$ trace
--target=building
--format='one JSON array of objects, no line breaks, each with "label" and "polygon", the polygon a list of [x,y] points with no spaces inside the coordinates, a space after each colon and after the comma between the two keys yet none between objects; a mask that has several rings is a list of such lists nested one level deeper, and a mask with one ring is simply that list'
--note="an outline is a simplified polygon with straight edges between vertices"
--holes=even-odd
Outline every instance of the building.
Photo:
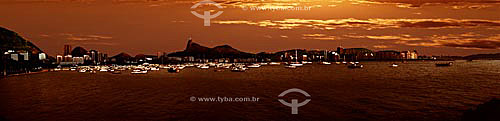
[{"label": "building", "polygon": [[402,55],[401,52],[396,51],[392,50],[387,50],[383,51],[379,51],[374,54],[376,55],[375,58],[377,60],[395,60],[402,59]]},{"label": "building", "polygon": [[84,64],[84,62],[85,62],[83,57],[73,57],[73,62],[76,64]]},{"label": "building", "polygon": [[59,64],[64,61],[64,59],[62,55],[57,55],[56,58],[56,64]]},{"label": "building", "polygon": [[90,50],[89,53],[91,62],[93,62],[90,64],[96,65],[101,64],[98,62],[100,62],[99,58],[100,59],[99,55],[100,53],[96,50]]},{"label": "building", "polygon": [[404,59],[418,59],[418,54],[416,50],[412,51],[403,51],[400,53],[403,60]]},{"label": "building", "polygon": [[63,61],[64,62],[72,62],[73,60],[73,56],[71,55],[65,55]]},{"label": "building", "polygon": [[346,61],[353,61],[366,60],[370,60],[375,59],[375,55],[373,51],[365,48],[344,48],[339,52],[341,57]]},{"label": "building", "polygon": [[47,59],[47,55],[44,53],[40,53],[38,54],[39,60],[46,60]]},{"label": "building", "polygon": [[410,59],[418,59],[418,53],[415,49],[410,55]]},{"label": "building", "polygon": [[70,45],[64,45],[64,55],[62,56],[71,55],[72,46]]}]

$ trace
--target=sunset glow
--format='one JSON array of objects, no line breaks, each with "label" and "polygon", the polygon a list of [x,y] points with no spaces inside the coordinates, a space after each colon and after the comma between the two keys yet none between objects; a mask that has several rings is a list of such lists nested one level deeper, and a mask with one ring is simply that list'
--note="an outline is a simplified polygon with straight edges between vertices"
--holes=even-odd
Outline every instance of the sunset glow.
[{"label": "sunset glow", "polygon": [[[229,44],[244,51],[255,52],[269,52],[297,48],[322,49],[332,49],[341,45],[345,47],[363,47],[376,50],[396,49],[401,50],[408,50],[419,49],[423,54],[464,55],[500,52],[500,44],[499,35],[500,29],[499,0],[432,0],[426,1],[400,0],[243,0],[215,1],[225,8],[219,9],[212,7],[201,7],[201,9],[211,9],[212,13],[219,11],[225,11],[222,15],[212,20],[212,27],[202,27],[202,20],[190,14],[190,6],[199,1],[135,0],[10,0],[0,2],[0,11],[20,11],[15,13],[9,12],[1,12],[0,16],[9,16],[2,19],[0,25],[18,31],[27,38],[51,54],[59,54],[62,45],[67,44],[81,45],[90,48],[100,49],[110,53],[118,53],[124,48],[130,48],[129,53],[145,53],[170,52],[182,49],[188,36],[192,36],[197,42],[211,46],[222,44]],[[281,10],[276,8],[294,8],[296,7],[310,7],[310,10]],[[274,46],[262,45],[256,43],[267,43]],[[302,36],[316,34],[325,36]],[[156,48],[152,50],[147,48]]]}]

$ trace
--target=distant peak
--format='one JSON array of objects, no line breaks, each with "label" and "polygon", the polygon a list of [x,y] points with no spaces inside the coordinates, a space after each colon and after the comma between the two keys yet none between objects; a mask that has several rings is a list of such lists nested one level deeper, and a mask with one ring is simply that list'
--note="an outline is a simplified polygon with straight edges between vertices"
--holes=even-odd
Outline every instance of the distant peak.
[{"label": "distant peak", "polygon": [[215,48],[233,48],[229,45],[222,45],[214,47]]}]

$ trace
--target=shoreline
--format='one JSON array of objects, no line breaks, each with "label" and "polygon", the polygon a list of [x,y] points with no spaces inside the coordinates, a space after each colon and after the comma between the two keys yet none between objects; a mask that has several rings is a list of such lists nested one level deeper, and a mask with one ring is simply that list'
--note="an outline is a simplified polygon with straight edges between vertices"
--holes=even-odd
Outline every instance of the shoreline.
[{"label": "shoreline", "polygon": [[21,73],[13,74],[9,74],[6,76],[1,75],[3,76],[0,76],[1,78],[5,78],[13,76],[20,76],[27,75],[38,74],[48,72],[50,72],[49,69],[43,69],[40,71],[25,73]]}]

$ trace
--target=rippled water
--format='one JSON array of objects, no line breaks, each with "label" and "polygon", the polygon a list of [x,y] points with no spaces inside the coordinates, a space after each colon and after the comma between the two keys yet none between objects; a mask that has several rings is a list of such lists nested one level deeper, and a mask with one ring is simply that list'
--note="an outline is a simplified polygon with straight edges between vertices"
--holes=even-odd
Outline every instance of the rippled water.
[{"label": "rippled water", "polygon": [[[295,69],[287,69],[280,66],[265,66],[240,73],[227,71],[223,72],[217,72],[192,68],[186,68],[180,73],[168,73],[164,70],[143,75],[133,75],[126,73],[119,75],[114,75],[110,73],[86,74],[75,72],[50,72],[38,74],[11,77],[0,80],[0,116],[6,119],[14,121],[32,121],[37,120],[60,121],[104,120],[108,121],[171,120],[312,120],[458,120],[463,111],[469,109],[494,97],[500,97],[500,61],[476,61],[472,62],[456,62],[454,66],[448,67],[435,67],[434,62],[410,62],[397,68],[388,67],[393,62],[366,62],[364,69],[349,69],[343,65],[308,65]],[[299,108],[299,115],[290,115],[291,108],[283,105],[277,101],[278,95],[285,90],[297,87],[308,92],[311,96],[311,102]],[[203,97],[225,96],[230,97],[260,97],[259,102],[190,102],[190,96]]]}]

